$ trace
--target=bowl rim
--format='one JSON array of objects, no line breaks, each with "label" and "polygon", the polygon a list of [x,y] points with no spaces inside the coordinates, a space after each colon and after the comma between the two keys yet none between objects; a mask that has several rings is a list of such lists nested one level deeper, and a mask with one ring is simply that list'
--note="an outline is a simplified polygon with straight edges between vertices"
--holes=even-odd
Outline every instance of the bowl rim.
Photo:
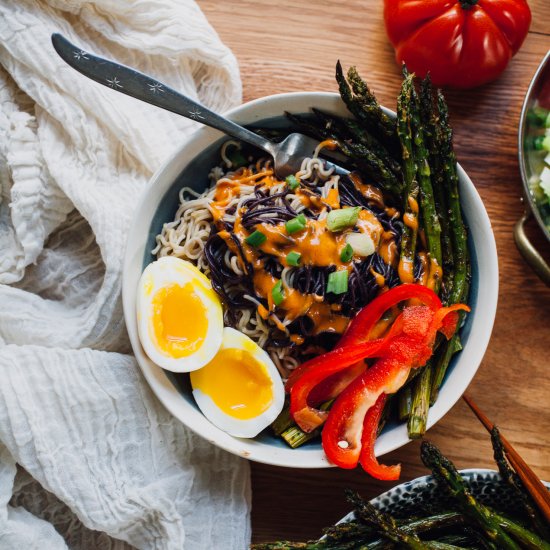
[{"label": "bowl rim", "polygon": [[[384,500],[391,499],[395,493],[403,489],[425,484],[436,480],[433,474],[427,474],[408,481],[403,482],[387,490],[373,498],[369,502],[377,507],[382,505]],[[488,477],[487,482],[502,480],[502,477],[497,470],[486,468],[469,468],[457,470],[466,483],[473,481],[474,476],[484,475]],[[353,510],[337,521],[338,524],[352,520],[354,516]],[[541,480],[544,485],[550,490],[550,483],[546,481]]]},{"label": "bowl rim", "polygon": [[538,66],[531,80],[523,101],[519,120],[518,133],[518,157],[519,167],[523,190],[524,199],[527,203],[527,207],[536,220],[546,239],[550,241],[550,230],[547,226],[543,218],[538,204],[529,184],[529,177],[527,172],[528,154],[525,149],[528,126],[527,121],[527,115],[529,110],[537,99],[536,95],[540,84],[540,80],[543,75],[550,75],[550,51],[549,49]]},{"label": "bowl rim", "polygon": [[[152,176],[135,209],[124,253],[122,291],[124,315],[133,351],[139,366],[148,384],[159,400],[169,412],[196,433],[222,449],[242,457],[264,464],[297,468],[317,468],[334,467],[328,460],[321,449],[302,448],[296,449],[277,447],[254,439],[246,440],[232,437],[208,422],[199,421],[200,427],[193,423],[194,415],[184,417],[180,408],[183,400],[161,368],[152,364],[144,354],[136,334],[134,309],[130,306],[135,289],[131,289],[128,282],[135,260],[135,251],[132,242],[134,234],[143,228],[143,219],[139,215],[148,201],[157,200],[156,209],[167,191],[175,182],[178,176],[193,158],[192,151],[194,145],[202,139],[209,141],[201,147],[200,152],[220,138],[219,132],[203,126],[190,135],[159,168]],[[498,263],[495,239],[487,212],[474,185],[462,168],[458,164],[459,184],[466,189],[473,206],[482,215],[475,219],[476,227],[485,237],[488,250],[486,279],[492,283],[487,285],[482,296],[484,308],[478,308],[477,314],[485,319],[477,324],[484,330],[477,337],[472,330],[472,336],[477,338],[477,352],[473,351],[475,367],[464,366],[470,370],[462,374],[451,396],[443,385],[440,398],[430,410],[427,425],[428,429],[441,419],[457,402],[475,375],[488,345],[496,313],[498,294]],[[323,102],[322,108],[328,109],[327,104],[341,110],[343,105],[339,94],[331,92],[292,92],[261,97],[225,112],[226,117],[248,125],[271,117],[267,114],[261,114],[261,107],[281,103],[287,104],[300,100],[307,100],[309,107],[318,105],[318,101]],[[384,442],[384,447],[377,443],[376,454],[380,456],[401,447],[409,442],[404,423],[391,429],[396,432],[393,442]],[[186,151],[191,149],[190,158],[182,161]],[[162,193],[156,189],[163,189],[159,182],[164,182],[165,189]],[[144,251],[145,243],[141,243],[137,249]],[[395,115],[390,109],[383,108],[386,112]],[[445,404],[442,398],[444,392],[446,397]]]},{"label": "bowl rim", "polygon": [[[404,487],[410,487],[427,483],[437,480],[433,474],[427,474],[408,481],[403,482],[391,488],[370,500],[371,503],[376,504],[383,500],[383,499],[391,497],[394,492],[403,488]],[[502,476],[498,471],[491,468],[468,468],[464,469],[458,470],[459,474],[469,482],[476,475],[486,475],[491,477],[491,481],[498,480],[502,480]],[[550,489],[550,483],[543,480],[541,480],[544,485]]]}]

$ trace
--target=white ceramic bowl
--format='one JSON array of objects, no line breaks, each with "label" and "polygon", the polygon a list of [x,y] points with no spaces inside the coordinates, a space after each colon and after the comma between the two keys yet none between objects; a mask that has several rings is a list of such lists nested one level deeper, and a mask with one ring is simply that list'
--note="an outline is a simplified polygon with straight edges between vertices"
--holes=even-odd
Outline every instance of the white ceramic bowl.
[{"label": "white ceramic bowl", "polygon": [[[320,444],[311,442],[298,449],[292,449],[266,430],[255,439],[240,439],[232,437],[211,424],[198,409],[191,394],[185,375],[174,375],[153,364],[145,354],[139,341],[136,320],[136,291],[139,278],[145,266],[154,259],[149,252],[154,247],[154,236],[160,232],[163,223],[172,220],[178,205],[178,193],[182,186],[191,186],[200,191],[206,188],[209,168],[219,162],[216,152],[222,139],[219,132],[205,127],[198,130],[154,175],[136,211],[125,253],[123,277],[123,304],[126,323],[134,353],[146,379],[157,397],[172,414],[191,429],[214,444],[230,452],[255,461],[280,466],[306,468],[318,468],[331,466],[324,454]],[[472,260],[472,280],[469,303],[472,309],[462,330],[463,350],[454,360],[449,369],[438,399],[429,412],[428,427],[432,426],[446,414],[457,401],[468,386],[480,364],[489,341],[496,311],[498,288],[498,267],[495,241],[488,216],[476,189],[464,171],[459,167],[462,206],[470,231],[470,249]],[[285,110],[295,113],[307,113],[312,106],[339,115],[350,116],[337,94],[304,92],[275,95],[253,101],[227,112],[228,117],[241,124],[250,124],[281,119]],[[380,456],[409,442],[405,424],[387,425],[376,443],[376,454]]]}]

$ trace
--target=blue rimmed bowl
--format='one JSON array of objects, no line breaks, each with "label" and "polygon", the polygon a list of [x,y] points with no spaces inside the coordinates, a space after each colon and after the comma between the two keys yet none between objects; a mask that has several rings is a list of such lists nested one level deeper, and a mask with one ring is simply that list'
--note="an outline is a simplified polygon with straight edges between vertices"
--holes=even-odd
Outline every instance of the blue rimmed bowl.
[{"label": "blue rimmed bowl", "polygon": [[[162,369],[149,360],[142,348],[138,336],[136,317],[136,289],[143,269],[154,260],[151,251],[155,245],[155,236],[161,232],[163,223],[172,221],[179,205],[178,193],[182,187],[189,187],[201,193],[209,186],[208,174],[211,168],[219,163],[219,148],[224,139],[216,130],[201,128],[155,173],[137,208],[129,234],[123,268],[123,302],[125,319],[132,346],[138,363],[149,385],[158,398],[172,414],[191,429],[214,444],[230,452],[259,462],[286,467],[317,468],[330,466],[319,442],[311,442],[298,449],[291,449],[280,439],[273,436],[268,428],[254,439],[241,439],[230,436],[209,422],[202,414],[194,402],[187,375],[171,373]],[[490,338],[496,311],[498,290],[498,265],[495,241],[487,213],[473,183],[459,166],[459,181],[462,206],[470,234],[469,245],[472,264],[472,277],[469,303],[472,309],[462,330],[463,351],[453,359],[436,402],[429,412],[428,428],[435,424],[451,409],[470,383],[482,360]],[[226,116],[241,124],[280,127],[287,125],[283,112],[306,113],[313,107],[341,116],[350,116],[339,96],[333,93],[303,92],[276,95],[258,99],[229,111]],[[405,423],[389,423],[378,438],[375,450],[379,456],[404,445],[409,441]]]}]

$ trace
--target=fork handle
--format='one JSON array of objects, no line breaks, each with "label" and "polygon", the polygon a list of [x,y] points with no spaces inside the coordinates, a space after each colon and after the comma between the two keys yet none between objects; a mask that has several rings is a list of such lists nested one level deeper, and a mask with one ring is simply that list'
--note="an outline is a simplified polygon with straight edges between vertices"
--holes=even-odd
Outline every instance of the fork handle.
[{"label": "fork handle", "polygon": [[260,148],[274,156],[274,144],[268,140],[225,118],[151,77],[126,66],[117,63],[94,55],[79,48],[56,32],[51,38],[53,46],[58,54],[67,64],[89,78],[103,85],[140,100],[191,119],[218,130],[226,134]]}]

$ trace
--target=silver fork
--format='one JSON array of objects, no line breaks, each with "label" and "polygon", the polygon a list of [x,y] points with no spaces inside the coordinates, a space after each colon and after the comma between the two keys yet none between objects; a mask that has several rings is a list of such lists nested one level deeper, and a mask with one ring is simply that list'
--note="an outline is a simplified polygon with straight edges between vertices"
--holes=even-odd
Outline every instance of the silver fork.
[{"label": "silver fork", "polygon": [[[74,45],[58,33],[52,35],[52,43],[56,51],[65,62],[85,76],[117,91],[209,126],[235,138],[264,150],[273,157],[275,174],[282,179],[299,171],[304,158],[311,157],[320,142],[300,133],[293,133],[280,143],[274,143],[210,110],[153,78],[128,67],[91,54]],[[326,161],[327,168],[333,166],[336,173],[347,174],[347,170]]]}]

